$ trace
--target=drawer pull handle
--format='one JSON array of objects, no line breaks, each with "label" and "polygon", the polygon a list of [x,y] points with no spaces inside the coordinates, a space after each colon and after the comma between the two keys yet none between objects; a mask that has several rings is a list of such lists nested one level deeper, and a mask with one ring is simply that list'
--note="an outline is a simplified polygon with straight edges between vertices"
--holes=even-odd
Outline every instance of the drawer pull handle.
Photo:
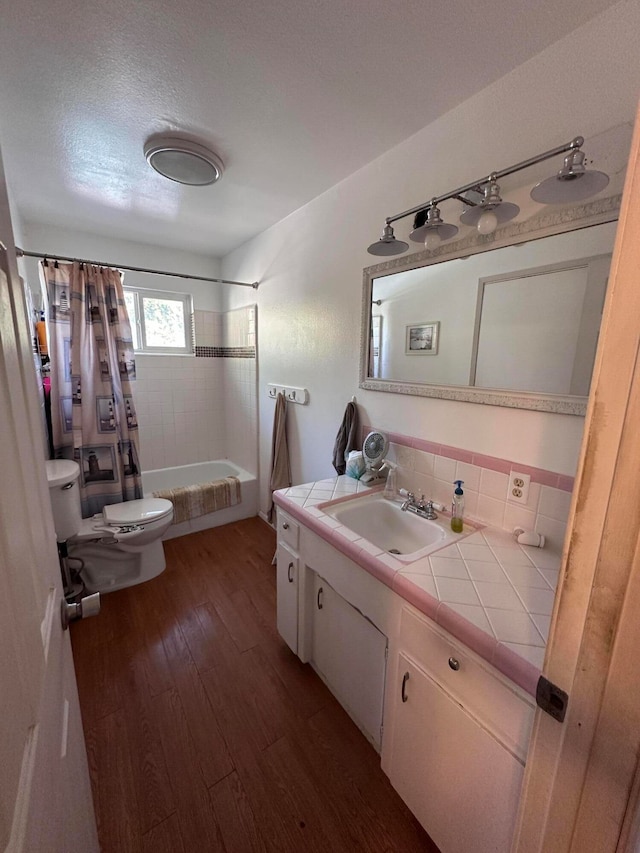
[{"label": "drawer pull handle", "polygon": [[294,562],[290,562],[288,568],[288,582],[291,583],[293,582],[293,575],[292,573],[294,564],[292,563]]},{"label": "drawer pull handle", "polygon": [[284,530],[288,530],[289,529],[289,525],[288,522],[283,522],[282,527]]},{"label": "drawer pull handle", "polygon": [[321,586],[318,590],[317,597],[317,607],[319,610],[323,609],[323,605],[321,601],[321,597],[323,593],[323,589]]},{"label": "drawer pull handle", "polygon": [[408,697],[406,694],[406,684],[410,677],[409,672],[405,672],[402,682],[401,693],[402,702],[406,704]]},{"label": "drawer pull handle", "polygon": [[457,671],[460,669],[460,663],[456,658],[452,657],[451,656],[448,660],[449,665],[452,670]]}]

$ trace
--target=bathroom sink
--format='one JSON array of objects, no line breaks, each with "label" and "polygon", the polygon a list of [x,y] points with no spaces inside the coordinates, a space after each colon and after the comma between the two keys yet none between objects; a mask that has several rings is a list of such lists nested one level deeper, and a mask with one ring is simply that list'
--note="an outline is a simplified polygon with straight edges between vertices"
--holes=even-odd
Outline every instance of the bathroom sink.
[{"label": "bathroom sink", "polygon": [[345,501],[326,504],[319,507],[324,513],[334,518],[344,526],[383,550],[392,554],[401,561],[410,562],[420,558],[460,538],[460,534],[454,534],[449,528],[448,518],[441,521],[431,521],[401,510],[401,504],[384,498],[381,493],[378,493]]}]

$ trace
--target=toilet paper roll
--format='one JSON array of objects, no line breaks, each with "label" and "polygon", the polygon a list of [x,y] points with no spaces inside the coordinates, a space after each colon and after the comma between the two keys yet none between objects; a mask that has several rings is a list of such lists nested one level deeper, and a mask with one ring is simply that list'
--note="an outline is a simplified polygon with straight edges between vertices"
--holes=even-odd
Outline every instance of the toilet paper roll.
[{"label": "toilet paper roll", "polygon": [[522,531],[517,537],[517,542],[520,544],[534,547],[543,548],[545,544],[545,538],[543,535],[533,531]]}]

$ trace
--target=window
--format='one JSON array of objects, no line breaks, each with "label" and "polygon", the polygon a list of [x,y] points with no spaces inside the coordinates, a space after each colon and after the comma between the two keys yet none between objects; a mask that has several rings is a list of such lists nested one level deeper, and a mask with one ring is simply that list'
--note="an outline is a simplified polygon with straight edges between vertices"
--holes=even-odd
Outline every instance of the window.
[{"label": "window", "polygon": [[131,323],[134,351],[144,353],[193,354],[192,318],[192,300],[190,295],[138,288],[124,287],[125,302]]}]

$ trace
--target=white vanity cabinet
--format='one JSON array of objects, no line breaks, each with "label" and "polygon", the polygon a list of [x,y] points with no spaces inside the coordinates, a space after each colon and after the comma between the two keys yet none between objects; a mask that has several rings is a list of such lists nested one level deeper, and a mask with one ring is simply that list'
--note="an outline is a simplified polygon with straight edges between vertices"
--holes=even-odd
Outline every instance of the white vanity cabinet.
[{"label": "white vanity cabinet", "polygon": [[391,590],[303,525],[278,508],[277,585],[277,629],[284,640],[303,662],[311,664],[371,743],[380,751],[389,621],[393,608],[393,594]]},{"label": "white vanity cabinet", "polygon": [[313,608],[311,618],[311,639],[310,662],[365,735],[379,751],[381,744],[387,648],[387,638],[371,622],[334,590],[326,580],[313,572]]},{"label": "white vanity cabinet", "polygon": [[299,594],[300,562],[298,553],[300,532],[299,523],[278,508],[277,515],[278,540],[277,549],[277,628],[279,633],[294,653],[298,654]]},{"label": "white vanity cabinet", "polygon": [[399,636],[393,645],[387,690],[382,766],[395,788],[443,853],[508,853],[514,828],[534,711],[533,700],[466,648],[453,643],[450,637],[413,608],[405,604],[402,609]]},{"label": "white vanity cabinet", "polygon": [[533,698],[322,537],[278,509],[278,631],[303,662],[310,662],[368,739],[381,753],[382,767],[394,787],[443,853],[508,853],[515,824],[527,751],[535,710]]}]

